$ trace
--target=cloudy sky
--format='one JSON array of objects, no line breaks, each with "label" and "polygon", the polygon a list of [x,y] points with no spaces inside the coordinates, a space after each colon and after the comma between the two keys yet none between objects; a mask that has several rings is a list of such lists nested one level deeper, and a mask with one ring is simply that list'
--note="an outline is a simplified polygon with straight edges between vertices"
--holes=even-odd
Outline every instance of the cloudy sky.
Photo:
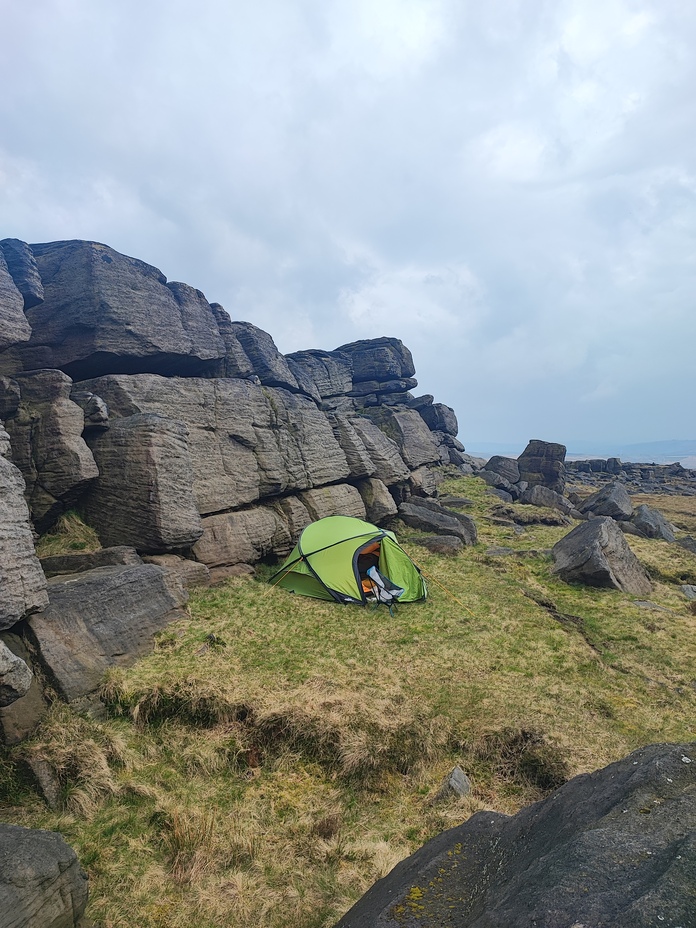
[{"label": "cloudy sky", "polygon": [[689,0],[152,0],[0,0],[0,234],[33,242],[72,238],[100,240],[199,288],[232,314],[269,330],[282,351],[335,347],[343,342],[386,334],[402,338],[414,355],[421,388],[457,409],[462,441],[473,449],[489,442],[524,442],[530,438],[627,442],[696,437],[696,4]]}]

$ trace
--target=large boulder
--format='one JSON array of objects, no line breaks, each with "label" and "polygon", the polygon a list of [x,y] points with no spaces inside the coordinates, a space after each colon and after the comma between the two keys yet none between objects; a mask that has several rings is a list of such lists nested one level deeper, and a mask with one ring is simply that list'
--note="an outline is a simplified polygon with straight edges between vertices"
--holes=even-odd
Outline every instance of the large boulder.
[{"label": "large boulder", "polygon": [[365,410],[364,414],[390,438],[395,442],[405,463],[413,470],[423,464],[437,463],[441,461],[439,446],[421,416],[417,411],[402,407],[375,406]]},{"label": "large boulder", "polygon": [[492,472],[501,476],[511,484],[517,483],[520,479],[520,473],[518,463],[516,459],[499,455],[495,455],[490,458],[484,466],[483,470]]},{"label": "large boulder", "polygon": [[202,521],[203,533],[193,548],[193,553],[197,560],[210,568],[240,564],[253,563],[274,552],[289,553],[292,547],[289,526],[282,513],[270,506],[258,506],[243,510],[204,517]]},{"label": "large boulder", "polygon": [[50,529],[62,513],[73,506],[90,483],[98,477],[99,472],[92,454],[83,437],[84,415],[82,408],[71,400],[72,380],[59,370],[41,370],[17,375],[14,382],[19,388],[21,401],[14,415],[6,420],[6,427],[11,439],[13,460],[22,472],[26,485],[26,495],[37,531],[43,533]]},{"label": "large boulder", "polygon": [[353,383],[373,380],[383,383],[391,380],[414,377],[415,369],[411,353],[399,339],[386,337],[362,340],[343,345],[336,350],[350,357],[353,365]]},{"label": "large boulder", "polygon": [[563,444],[551,443],[535,439],[530,441],[524,451],[517,459],[520,481],[526,481],[530,486],[538,484],[546,486],[562,495],[565,488],[565,462],[566,448]]},{"label": "large boulder", "polygon": [[247,322],[235,322],[231,322],[231,329],[241,345],[245,353],[250,360],[255,374],[264,385],[284,388],[295,391],[299,390],[299,386],[285,358],[278,350],[270,334]]},{"label": "large boulder", "polygon": [[34,256],[29,245],[17,239],[9,239],[0,240],[0,250],[3,254],[10,274],[16,287],[22,295],[25,311],[43,303],[44,289]]},{"label": "large boulder", "polygon": [[633,595],[645,595],[651,592],[652,585],[647,575],[630,548],[617,523],[609,517],[599,517],[577,526],[553,546],[552,553],[555,564],[554,571],[563,581],[581,583],[596,587],[611,587]]},{"label": "large boulder", "polygon": [[322,518],[333,515],[343,515],[365,520],[366,516],[365,505],[361,496],[357,489],[348,484],[321,487],[301,493],[300,498],[310,515],[313,522]]},{"label": "large boulder", "polygon": [[591,513],[597,516],[607,516],[619,520],[631,519],[633,511],[633,505],[630,497],[624,485],[617,482],[612,482],[593,494],[581,503],[579,511],[584,514]]},{"label": "large boulder", "polygon": [[95,691],[100,685],[104,672],[111,666],[129,664],[152,649],[153,635],[172,622],[187,617],[183,608],[188,598],[182,586],[167,571],[150,563],[98,568],[67,578],[60,577],[49,581],[49,605],[43,613],[32,616],[28,621],[43,663],[60,694],[69,701]]},{"label": "large boulder", "polygon": [[153,552],[189,547],[200,537],[202,530],[200,519],[193,495],[193,469],[187,443],[187,429],[184,423],[150,413],[114,420],[109,429],[92,438],[90,443],[101,474],[84,498],[82,508],[86,521],[95,528],[103,545],[130,545],[140,550]]},{"label": "large boulder", "polygon": [[400,505],[398,509],[399,517],[408,525],[421,531],[443,535],[450,535],[459,538],[466,545],[474,545],[477,541],[477,529],[474,521],[469,517],[461,513],[444,508],[434,501],[414,497]]},{"label": "large boulder", "polygon": [[671,526],[660,511],[643,504],[637,507],[631,518],[633,524],[645,537],[661,539],[670,542],[675,542],[675,535]]},{"label": "large boulder", "polygon": [[58,833],[0,823],[0,928],[78,928],[88,901],[88,876],[81,867],[74,851]]},{"label": "large boulder", "polygon": [[337,928],[549,928],[607,927],[613,928],[652,928],[661,924],[691,928],[694,924],[696,825],[696,743],[677,745],[650,745],[603,769],[571,780],[546,799],[527,807],[513,817],[490,811],[478,812],[462,825],[440,834],[378,882],[338,923]]},{"label": "large boulder", "polygon": [[352,386],[352,364],[350,358],[339,351],[328,352],[316,350],[305,350],[286,355],[286,359],[293,373],[301,386],[304,382],[308,393],[321,399],[325,399],[350,393]]},{"label": "large boulder", "polygon": [[26,311],[33,332],[28,348],[35,368],[37,354],[43,354],[43,366],[61,369],[76,380],[111,372],[147,372],[192,374],[210,369],[211,363],[225,356],[225,347],[210,306],[201,292],[182,283],[169,283],[159,270],[141,261],[121,254],[102,244],[84,241],[66,241],[31,245],[44,288],[44,303]]},{"label": "large boulder", "polygon": [[426,405],[418,410],[421,416],[430,430],[443,432],[455,437],[458,433],[458,424],[456,414],[452,408],[442,403],[434,403],[431,405]]},{"label": "large boulder", "polygon": [[47,605],[46,581],[35,552],[27,505],[24,496],[24,482],[19,470],[4,457],[0,457],[0,630],[9,628],[29,614],[43,608]]},{"label": "large boulder", "polygon": [[31,335],[31,328],[24,311],[24,300],[9,272],[3,251],[0,249],[0,352],[9,347],[19,343],[28,341]]},{"label": "large boulder", "polygon": [[0,707],[6,707],[27,694],[33,679],[33,675],[26,662],[10,650],[4,642],[0,639]]},{"label": "large boulder", "polygon": [[397,514],[397,506],[386,485],[380,480],[376,478],[366,478],[356,485],[364,504],[367,520],[375,524],[380,525]]},{"label": "large boulder", "polygon": [[99,395],[107,402],[112,419],[140,413],[154,413],[184,422],[189,429],[188,446],[192,458],[194,496],[201,516],[242,507],[263,498],[343,480],[351,473],[345,456],[327,418],[309,398],[277,388],[264,387],[245,380],[227,379],[167,378],[154,375],[112,375],[79,385]]},{"label": "large boulder", "polygon": [[134,547],[122,545],[99,549],[89,553],[79,553],[45,556],[39,559],[46,577],[79,573],[100,567],[141,564],[142,560]]}]

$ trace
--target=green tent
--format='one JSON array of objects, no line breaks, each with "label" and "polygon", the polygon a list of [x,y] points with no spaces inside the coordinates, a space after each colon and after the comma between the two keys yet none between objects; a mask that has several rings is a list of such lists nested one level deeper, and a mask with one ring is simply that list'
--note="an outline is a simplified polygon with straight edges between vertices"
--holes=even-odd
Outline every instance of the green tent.
[{"label": "green tent", "polygon": [[364,604],[371,600],[368,568],[376,566],[382,579],[386,578],[404,591],[398,598],[398,602],[412,602],[425,599],[427,593],[426,584],[418,569],[400,546],[394,534],[362,520],[345,516],[331,516],[316,521],[305,528],[292,552],[270,581],[292,592],[321,599]]}]

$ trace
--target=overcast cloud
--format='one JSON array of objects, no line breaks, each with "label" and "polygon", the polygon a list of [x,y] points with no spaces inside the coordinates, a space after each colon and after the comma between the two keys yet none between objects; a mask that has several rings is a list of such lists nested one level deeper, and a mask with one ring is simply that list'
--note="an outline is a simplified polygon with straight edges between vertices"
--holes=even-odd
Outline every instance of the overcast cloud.
[{"label": "overcast cloud", "polygon": [[1,0],[0,191],[1,234],[33,242],[70,238],[96,239],[157,266],[170,278],[193,284],[232,314],[267,329],[284,352],[387,334],[402,338],[414,354],[421,390],[456,408],[463,442],[592,439],[621,442],[696,437],[696,299],[696,4],[686,0],[291,0]]}]

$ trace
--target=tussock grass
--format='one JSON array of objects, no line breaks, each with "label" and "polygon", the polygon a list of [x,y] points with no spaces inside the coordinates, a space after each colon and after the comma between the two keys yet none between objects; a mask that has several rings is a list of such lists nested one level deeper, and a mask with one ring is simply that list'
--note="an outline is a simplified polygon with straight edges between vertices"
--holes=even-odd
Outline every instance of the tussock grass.
[{"label": "tussock grass", "polygon": [[[399,538],[430,580],[429,601],[399,608],[396,614],[309,600],[245,577],[232,579],[220,588],[192,592],[189,618],[164,632],[152,654],[131,668],[110,673],[102,690],[111,718],[98,723],[57,706],[36,738],[0,763],[0,778],[8,782],[5,819],[60,830],[77,850],[91,877],[90,916],[102,928],[248,928],[328,928],[378,878],[429,837],[486,807],[512,813],[576,773],[597,769],[643,743],[692,739],[696,700],[696,619],[679,589],[682,575],[694,568],[696,558],[679,547],[630,537],[629,544],[655,577],[654,608],[643,608],[621,592],[568,586],[555,578],[547,551],[569,527],[529,523],[520,534],[499,515],[499,502],[477,478],[450,480],[441,491],[472,499],[481,541],[453,558],[443,558],[408,543],[412,531],[403,526]],[[65,800],[62,813],[49,813],[17,786],[11,762],[26,750],[33,750],[57,771]],[[435,804],[431,801],[445,777],[458,762],[474,784],[472,796]],[[518,555],[499,557],[485,552],[493,546],[514,548]]]},{"label": "tussock grass", "polygon": [[95,530],[86,524],[77,512],[70,510],[60,517],[51,532],[40,537],[36,545],[36,549],[38,557],[44,557],[56,555],[84,553],[92,553],[102,548],[101,544]]}]

